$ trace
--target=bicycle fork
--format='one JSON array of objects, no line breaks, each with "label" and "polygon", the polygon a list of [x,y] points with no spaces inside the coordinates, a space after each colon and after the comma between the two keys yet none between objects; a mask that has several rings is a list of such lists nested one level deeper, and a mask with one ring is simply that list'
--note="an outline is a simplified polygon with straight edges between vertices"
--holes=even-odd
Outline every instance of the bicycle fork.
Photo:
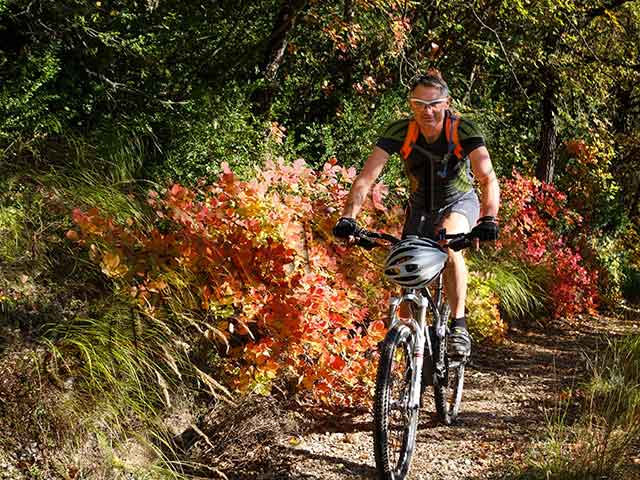
[{"label": "bicycle fork", "polygon": [[[422,370],[424,361],[425,347],[425,343],[428,343],[428,355],[432,352],[432,347],[430,339],[425,334],[426,312],[430,302],[425,297],[417,295],[413,293],[406,293],[399,297],[392,297],[390,303],[390,309],[389,314],[392,321],[390,329],[394,327],[397,323],[404,323],[411,329],[415,340],[413,344],[412,359],[413,368],[412,369],[410,398],[408,400],[408,407],[412,410],[416,412],[420,405],[420,399],[422,390],[419,386],[422,379]],[[396,315],[399,306],[403,301],[413,303],[417,309],[417,318],[404,319],[400,320]]]}]

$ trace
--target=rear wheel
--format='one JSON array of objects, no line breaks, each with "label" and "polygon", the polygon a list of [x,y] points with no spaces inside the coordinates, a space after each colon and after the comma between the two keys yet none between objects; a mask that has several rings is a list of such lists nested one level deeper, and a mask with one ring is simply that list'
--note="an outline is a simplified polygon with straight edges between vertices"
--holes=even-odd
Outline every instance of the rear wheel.
[{"label": "rear wheel", "polygon": [[449,396],[450,392],[449,385],[449,380],[448,357],[446,351],[446,337],[438,341],[434,350],[435,358],[434,367],[436,371],[434,383],[434,396],[436,411],[440,420],[446,425],[450,425],[451,421],[449,406]]},{"label": "rear wheel", "polygon": [[[437,373],[435,376],[434,393],[436,410],[440,419],[444,424],[449,425],[457,419],[460,409],[464,384],[464,376],[466,359],[450,358],[447,352],[447,336],[443,337],[434,348],[435,366]],[[445,303],[441,308],[441,313],[442,321],[446,324],[448,321],[450,310],[449,306]]]},{"label": "rear wheel", "polygon": [[377,478],[384,480],[399,480],[405,477],[409,469],[411,457],[414,450],[418,419],[418,408],[409,408],[413,388],[419,388],[419,385],[412,385],[414,365],[412,356],[415,339],[410,328],[404,325],[398,325],[388,332],[382,346],[377,375],[374,414],[374,449],[377,473]]}]

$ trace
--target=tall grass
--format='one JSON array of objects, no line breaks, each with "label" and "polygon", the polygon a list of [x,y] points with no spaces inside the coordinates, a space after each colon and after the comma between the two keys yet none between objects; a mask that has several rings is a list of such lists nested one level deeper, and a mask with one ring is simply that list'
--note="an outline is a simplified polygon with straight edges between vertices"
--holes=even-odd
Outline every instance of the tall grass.
[{"label": "tall grass", "polygon": [[119,297],[114,295],[97,308],[94,316],[79,317],[69,324],[59,323],[50,326],[44,341],[52,355],[50,371],[62,371],[67,381],[73,381],[72,409],[82,424],[77,433],[84,431],[106,438],[99,450],[104,451],[105,459],[116,468],[123,468],[124,463],[116,452],[118,444],[125,444],[133,435],[137,444],[152,452],[155,459],[146,466],[155,470],[159,478],[180,478],[180,463],[170,441],[171,435],[162,421],[162,416],[172,405],[177,391],[188,387],[195,393],[198,389],[181,331],[167,319],[142,317]]},{"label": "tall grass", "polygon": [[533,318],[543,310],[547,296],[544,286],[546,281],[546,275],[543,269],[520,262],[517,258],[505,256],[494,250],[487,249],[472,253],[469,257],[469,269],[478,272],[483,276],[484,282],[498,297],[501,311],[507,320]]},{"label": "tall grass", "polygon": [[499,297],[501,308],[508,318],[515,319],[521,319],[529,316],[533,316],[543,310],[547,295],[543,287],[544,277],[544,272],[531,266],[525,266],[513,260],[497,263],[492,275],[488,279],[489,284]]},{"label": "tall grass", "polygon": [[517,479],[583,479],[624,478],[625,471],[640,441],[640,335],[634,335],[618,341],[609,341],[606,349],[591,360],[591,378],[583,387],[584,397],[577,412],[570,415],[569,402],[560,402],[548,419],[546,435],[532,450],[527,467],[512,478]]},{"label": "tall grass", "polygon": [[13,205],[0,206],[0,257],[4,259],[14,259],[20,256],[24,250],[26,243],[27,243],[24,234],[24,211],[18,207]]},{"label": "tall grass", "polygon": [[[180,478],[180,470],[162,417],[175,401],[176,392],[189,388],[190,395],[197,395],[204,383],[190,361],[191,347],[183,322],[167,314],[152,318],[140,315],[126,293],[118,293],[99,275],[99,271],[68,244],[63,234],[71,227],[71,208],[96,207],[121,223],[132,217],[138,224],[145,224],[146,214],[142,193],[151,184],[135,180],[142,166],[144,142],[128,138],[95,147],[83,140],[66,141],[53,160],[36,162],[27,154],[2,163],[11,167],[0,171],[0,275],[0,309],[15,318],[24,310],[31,318],[34,307],[45,326],[32,339],[45,346],[47,353],[39,371],[41,378],[54,380],[59,398],[55,403],[73,426],[59,436],[54,457],[74,459],[90,470],[96,462],[107,479],[120,470],[126,478],[135,468],[122,460],[121,446],[133,440],[153,453],[153,458],[146,466],[151,472],[135,478]],[[87,443],[96,438],[105,438],[88,455],[99,453],[97,457],[82,459]]]}]

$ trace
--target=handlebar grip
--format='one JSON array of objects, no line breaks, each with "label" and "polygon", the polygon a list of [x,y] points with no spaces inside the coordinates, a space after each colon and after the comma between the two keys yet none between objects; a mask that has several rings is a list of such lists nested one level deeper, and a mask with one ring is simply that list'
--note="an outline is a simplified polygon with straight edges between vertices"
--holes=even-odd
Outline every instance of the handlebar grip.
[{"label": "handlebar grip", "polygon": [[466,236],[457,239],[451,240],[446,246],[454,251],[459,251],[472,246],[473,244],[473,240]]}]

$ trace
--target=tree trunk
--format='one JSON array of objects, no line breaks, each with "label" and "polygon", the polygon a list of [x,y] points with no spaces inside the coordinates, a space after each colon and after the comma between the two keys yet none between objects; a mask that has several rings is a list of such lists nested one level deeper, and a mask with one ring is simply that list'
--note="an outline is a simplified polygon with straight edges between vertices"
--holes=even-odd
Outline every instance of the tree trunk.
[{"label": "tree trunk", "polygon": [[345,0],[344,5],[344,21],[349,24],[351,24],[353,19],[354,14],[353,5],[353,0]]},{"label": "tree trunk", "polygon": [[557,153],[557,134],[556,115],[557,111],[556,102],[556,98],[558,85],[556,73],[548,70],[547,81],[544,96],[542,103],[542,123],[540,135],[540,156],[536,168],[536,177],[540,180],[547,183],[552,183]]},{"label": "tree trunk", "polygon": [[262,62],[260,70],[263,76],[266,81],[264,85],[254,91],[251,97],[254,107],[256,113],[261,114],[270,109],[278,89],[278,83],[277,79],[278,73],[284,61],[288,40],[288,36],[295,26],[298,17],[308,0],[283,0],[278,14],[276,18],[272,32],[266,43],[265,55]]},{"label": "tree trunk", "polygon": [[287,45],[287,37],[289,33],[295,26],[296,21],[300,12],[306,3],[306,0],[283,0],[278,14],[275,21],[273,30],[268,42],[265,59],[263,62],[264,67],[263,70],[265,78],[270,84],[275,81],[278,71],[283,62]]},{"label": "tree trunk", "polygon": [[626,87],[626,85],[621,84],[617,86],[616,96],[618,107],[615,117],[613,119],[613,124],[614,132],[618,133],[626,134],[631,132],[630,123],[627,119],[632,118],[632,90]]}]

